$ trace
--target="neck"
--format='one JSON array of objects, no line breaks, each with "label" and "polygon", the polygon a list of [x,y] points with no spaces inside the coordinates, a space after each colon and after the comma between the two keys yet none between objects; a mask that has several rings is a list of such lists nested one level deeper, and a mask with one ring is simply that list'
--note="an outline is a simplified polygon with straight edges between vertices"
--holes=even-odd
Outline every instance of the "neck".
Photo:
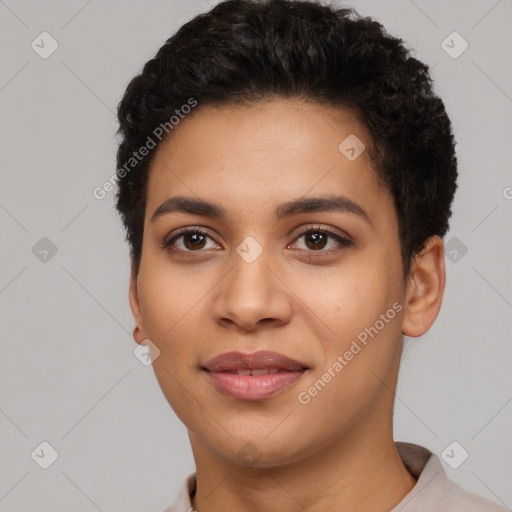
[{"label": "neck", "polygon": [[233,512],[243,510],[247,512],[261,512],[273,509],[285,512],[295,512],[301,509],[311,512],[323,512],[327,510],[350,510],[354,512],[390,512],[411,490],[417,481],[406,469],[396,449],[391,430],[384,435],[377,435],[375,429],[370,424],[366,429],[358,428],[356,432],[346,434],[340,441],[295,462],[284,465],[263,468],[242,466],[222,459],[202,445],[194,435],[189,433],[196,463],[197,491],[192,501],[193,508],[199,512]]}]

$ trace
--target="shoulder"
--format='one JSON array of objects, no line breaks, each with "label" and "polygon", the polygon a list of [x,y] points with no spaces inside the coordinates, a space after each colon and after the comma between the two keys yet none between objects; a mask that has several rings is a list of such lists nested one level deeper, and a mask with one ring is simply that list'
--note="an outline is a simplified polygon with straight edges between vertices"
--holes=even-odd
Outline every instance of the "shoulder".
[{"label": "shoulder", "polygon": [[494,502],[472,493],[449,479],[439,458],[429,450],[419,445],[399,442],[396,443],[397,449],[406,467],[418,480],[415,486],[407,496],[390,512],[509,512],[506,508]]},{"label": "shoulder", "polygon": [[492,501],[486,499],[480,496],[467,491],[457,484],[446,477],[439,482],[437,501],[439,505],[442,505],[445,512],[507,512],[506,508]]},{"label": "shoulder", "polygon": [[191,505],[191,496],[195,494],[196,488],[196,474],[195,472],[188,475],[182,483],[179,489],[176,499],[173,504],[163,512],[190,512],[194,511]]}]

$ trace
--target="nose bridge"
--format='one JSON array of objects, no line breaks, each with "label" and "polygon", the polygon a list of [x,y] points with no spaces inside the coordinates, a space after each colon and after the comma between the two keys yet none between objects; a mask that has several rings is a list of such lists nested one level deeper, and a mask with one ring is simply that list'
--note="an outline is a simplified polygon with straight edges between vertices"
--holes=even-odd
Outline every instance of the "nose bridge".
[{"label": "nose bridge", "polygon": [[212,312],[216,320],[228,319],[247,329],[253,329],[261,319],[276,319],[280,322],[288,320],[291,310],[290,304],[284,288],[275,274],[276,270],[271,271],[271,267],[275,267],[271,250],[266,248],[253,237],[248,236],[239,244],[233,252],[230,259],[231,269],[226,276],[212,307]]},{"label": "nose bridge", "polygon": [[233,267],[231,279],[232,279],[232,286],[242,288],[242,291],[249,291],[252,296],[269,293],[268,286],[273,286],[269,281],[269,274],[272,274],[269,269],[269,263],[272,264],[269,249],[262,246],[252,237],[247,237],[243,242],[239,244],[234,253],[232,259]]},{"label": "nose bridge", "polygon": [[259,300],[268,302],[272,293],[272,289],[275,285],[275,278],[269,268],[272,264],[272,258],[269,249],[261,244],[252,236],[248,236],[237,246],[232,256],[232,264],[233,266],[230,278],[230,291],[235,292],[239,299],[246,298],[243,300],[253,299],[253,301]]}]

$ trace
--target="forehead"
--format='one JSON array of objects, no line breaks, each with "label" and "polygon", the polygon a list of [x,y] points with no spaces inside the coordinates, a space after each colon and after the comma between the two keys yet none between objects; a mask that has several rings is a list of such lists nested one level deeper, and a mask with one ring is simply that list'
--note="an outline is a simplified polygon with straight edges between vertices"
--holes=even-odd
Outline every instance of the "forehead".
[{"label": "forehead", "polygon": [[196,110],[182,121],[159,146],[150,170],[147,200],[147,216],[151,217],[158,206],[172,195],[204,198],[223,205],[226,212],[252,210],[257,206],[262,210],[267,206],[302,197],[337,193],[368,205],[369,210],[378,207],[378,201],[389,201],[384,190],[379,185],[368,151],[372,141],[354,111],[291,100],[283,99],[242,106],[198,106]]}]

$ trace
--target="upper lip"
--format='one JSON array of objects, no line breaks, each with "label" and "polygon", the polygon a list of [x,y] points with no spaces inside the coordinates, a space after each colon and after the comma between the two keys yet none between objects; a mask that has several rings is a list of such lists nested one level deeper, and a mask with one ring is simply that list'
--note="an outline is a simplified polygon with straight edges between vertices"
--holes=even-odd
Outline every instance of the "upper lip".
[{"label": "upper lip", "polygon": [[276,368],[294,371],[299,371],[309,369],[306,365],[284,355],[270,351],[259,351],[252,353],[245,353],[234,351],[219,355],[209,360],[203,367],[207,370],[213,372],[248,369]]}]

